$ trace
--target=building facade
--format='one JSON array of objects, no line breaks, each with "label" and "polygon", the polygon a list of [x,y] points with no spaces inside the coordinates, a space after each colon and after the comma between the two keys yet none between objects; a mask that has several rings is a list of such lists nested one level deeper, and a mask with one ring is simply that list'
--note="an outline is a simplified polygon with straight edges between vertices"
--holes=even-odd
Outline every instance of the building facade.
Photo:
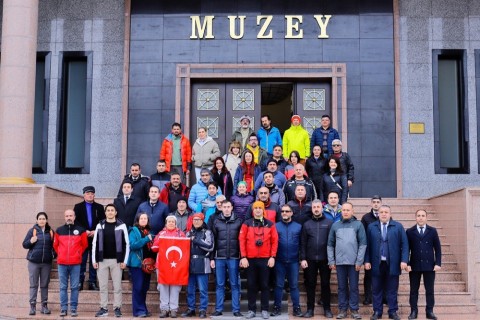
[{"label": "building facade", "polygon": [[[205,126],[224,150],[241,115],[248,114],[258,130],[261,115],[267,113],[282,130],[288,129],[291,114],[300,114],[305,127],[312,131],[323,113],[329,114],[355,164],[355,183],[350,193],[352,197],[367,197],[377,193],[387,197],[428,197],[463,187],[478,185],[479,163],[478,135],[480,80],[480,2],[472,0],[456,1],[418,0],[366,1],[354,0],[330,1],[180,1],[91,1],[58,0],[24,1],[38,11],[36,23],[29,25],[36,34],[35,62],[28,60],[35,71],[26,78],[34,87],[27,90],[26,118],[10,102],[7,80],[16,70],[6,71],[10,61],[23,58],[9,55],[8,50],[15,50],[15,37],[3,33],[11,22],[6,15],[25,20],[12,6],[12,0],[3,0],[2,49],[3,74],[0,93],[1,124],[0,183],[23,182],[27,179],[78,194],[84,185],[94,184],[100,197],[114,197],[130,163],[140,162],[144,174],[153,174],[161,143],[175,120],[181,123],[193,143],[198,126]],[[33,142],[18,134],[30,130]],[[12,128],[12,123],[22,124],[23,128]],[[26,163],[17,167],[18,159]]]}]

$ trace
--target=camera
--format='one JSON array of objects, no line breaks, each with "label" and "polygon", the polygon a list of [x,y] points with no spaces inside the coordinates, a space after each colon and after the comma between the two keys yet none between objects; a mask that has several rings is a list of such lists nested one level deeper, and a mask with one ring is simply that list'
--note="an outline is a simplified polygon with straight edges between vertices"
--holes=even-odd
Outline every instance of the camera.
[{"label": "camera", "polygon": [[259,239],[255,241],[255,245],[258,246],[262,246],[263,244],[263,240],[261,239]]}]

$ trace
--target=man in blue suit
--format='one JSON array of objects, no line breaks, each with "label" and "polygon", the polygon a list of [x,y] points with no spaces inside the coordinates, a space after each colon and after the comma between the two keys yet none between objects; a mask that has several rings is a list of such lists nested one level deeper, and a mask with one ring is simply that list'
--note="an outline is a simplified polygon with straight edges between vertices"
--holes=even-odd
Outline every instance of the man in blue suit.
[{"label": "man in blue suit", "polygon": [[383,305],[382,300],[384,292],[386,293],[389,319],[401,320],[397,313],[398,309],[398,303],[397,299],[401,270],[407,271],[407,266],[409,250],[407,237],[402,224],[391,219],[391,210],[389,206],[383,205],[379,209],[379,220],[369,225],[367,233],[367,250],[365,256],[365,270],[372,270],[372,286],[373,308],[374,312],[370,319],[373,320],[381,319],[383,311]]},{"label": "man in blue suit", "polygon": [[424,209],[416,210],[416,225],[410,228],[406,232],[410,250],[410,258],[408,267],[410,282],[410,302],[411,312],[408,319],[416,319],[418,315],[418,295],[422,274],[426,295],[426,315],[427,319],[438,319],[433,312],[433,308],[435,303],[434,296],[434,284],[436,271],[441,270],[441,246],[438,234],[436,228],[427,225],[427,213]]}]

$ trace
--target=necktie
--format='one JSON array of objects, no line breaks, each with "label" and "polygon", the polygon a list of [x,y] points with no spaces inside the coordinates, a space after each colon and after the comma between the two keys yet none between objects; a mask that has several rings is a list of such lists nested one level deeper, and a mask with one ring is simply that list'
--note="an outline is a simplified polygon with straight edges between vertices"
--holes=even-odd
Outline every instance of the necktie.
[{"label": "necktie", "polygon": [[129,198],[129,196],[125,196],[125,204],[126,204]]},{"label": "necktie", "polygon": [[420,235],[423,236],[424,234],[424,229],[423,231],[424,227],[420,227]]},{"label": "necktie", "polygon": [[386,240],[387,238],[387,232],[386,223],[383,223],[382,226],[382,234],[383,240]]},{"label": "necktie", "polygon": [[[382,234],[381,251],[381,257],[387,257],[387,241],[386,243],[387,236],[387,232],[386,223],[382,223]],[[384,260],[386,259],[381,259]]]}]

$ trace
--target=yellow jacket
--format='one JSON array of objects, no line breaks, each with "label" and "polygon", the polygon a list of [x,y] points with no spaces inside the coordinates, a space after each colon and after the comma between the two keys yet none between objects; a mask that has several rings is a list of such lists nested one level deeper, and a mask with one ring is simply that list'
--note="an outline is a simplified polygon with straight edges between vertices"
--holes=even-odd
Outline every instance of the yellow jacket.
[{"label": "yellow jacket", "polygon": [[301,158],[304,159],[310,156],[310,140],[308,132],[301,125],[295,126],[291,125],[291,127],[284,132],[283,141],[283,153],[285,157],[288,157],[292,151],[298,151]]}]

